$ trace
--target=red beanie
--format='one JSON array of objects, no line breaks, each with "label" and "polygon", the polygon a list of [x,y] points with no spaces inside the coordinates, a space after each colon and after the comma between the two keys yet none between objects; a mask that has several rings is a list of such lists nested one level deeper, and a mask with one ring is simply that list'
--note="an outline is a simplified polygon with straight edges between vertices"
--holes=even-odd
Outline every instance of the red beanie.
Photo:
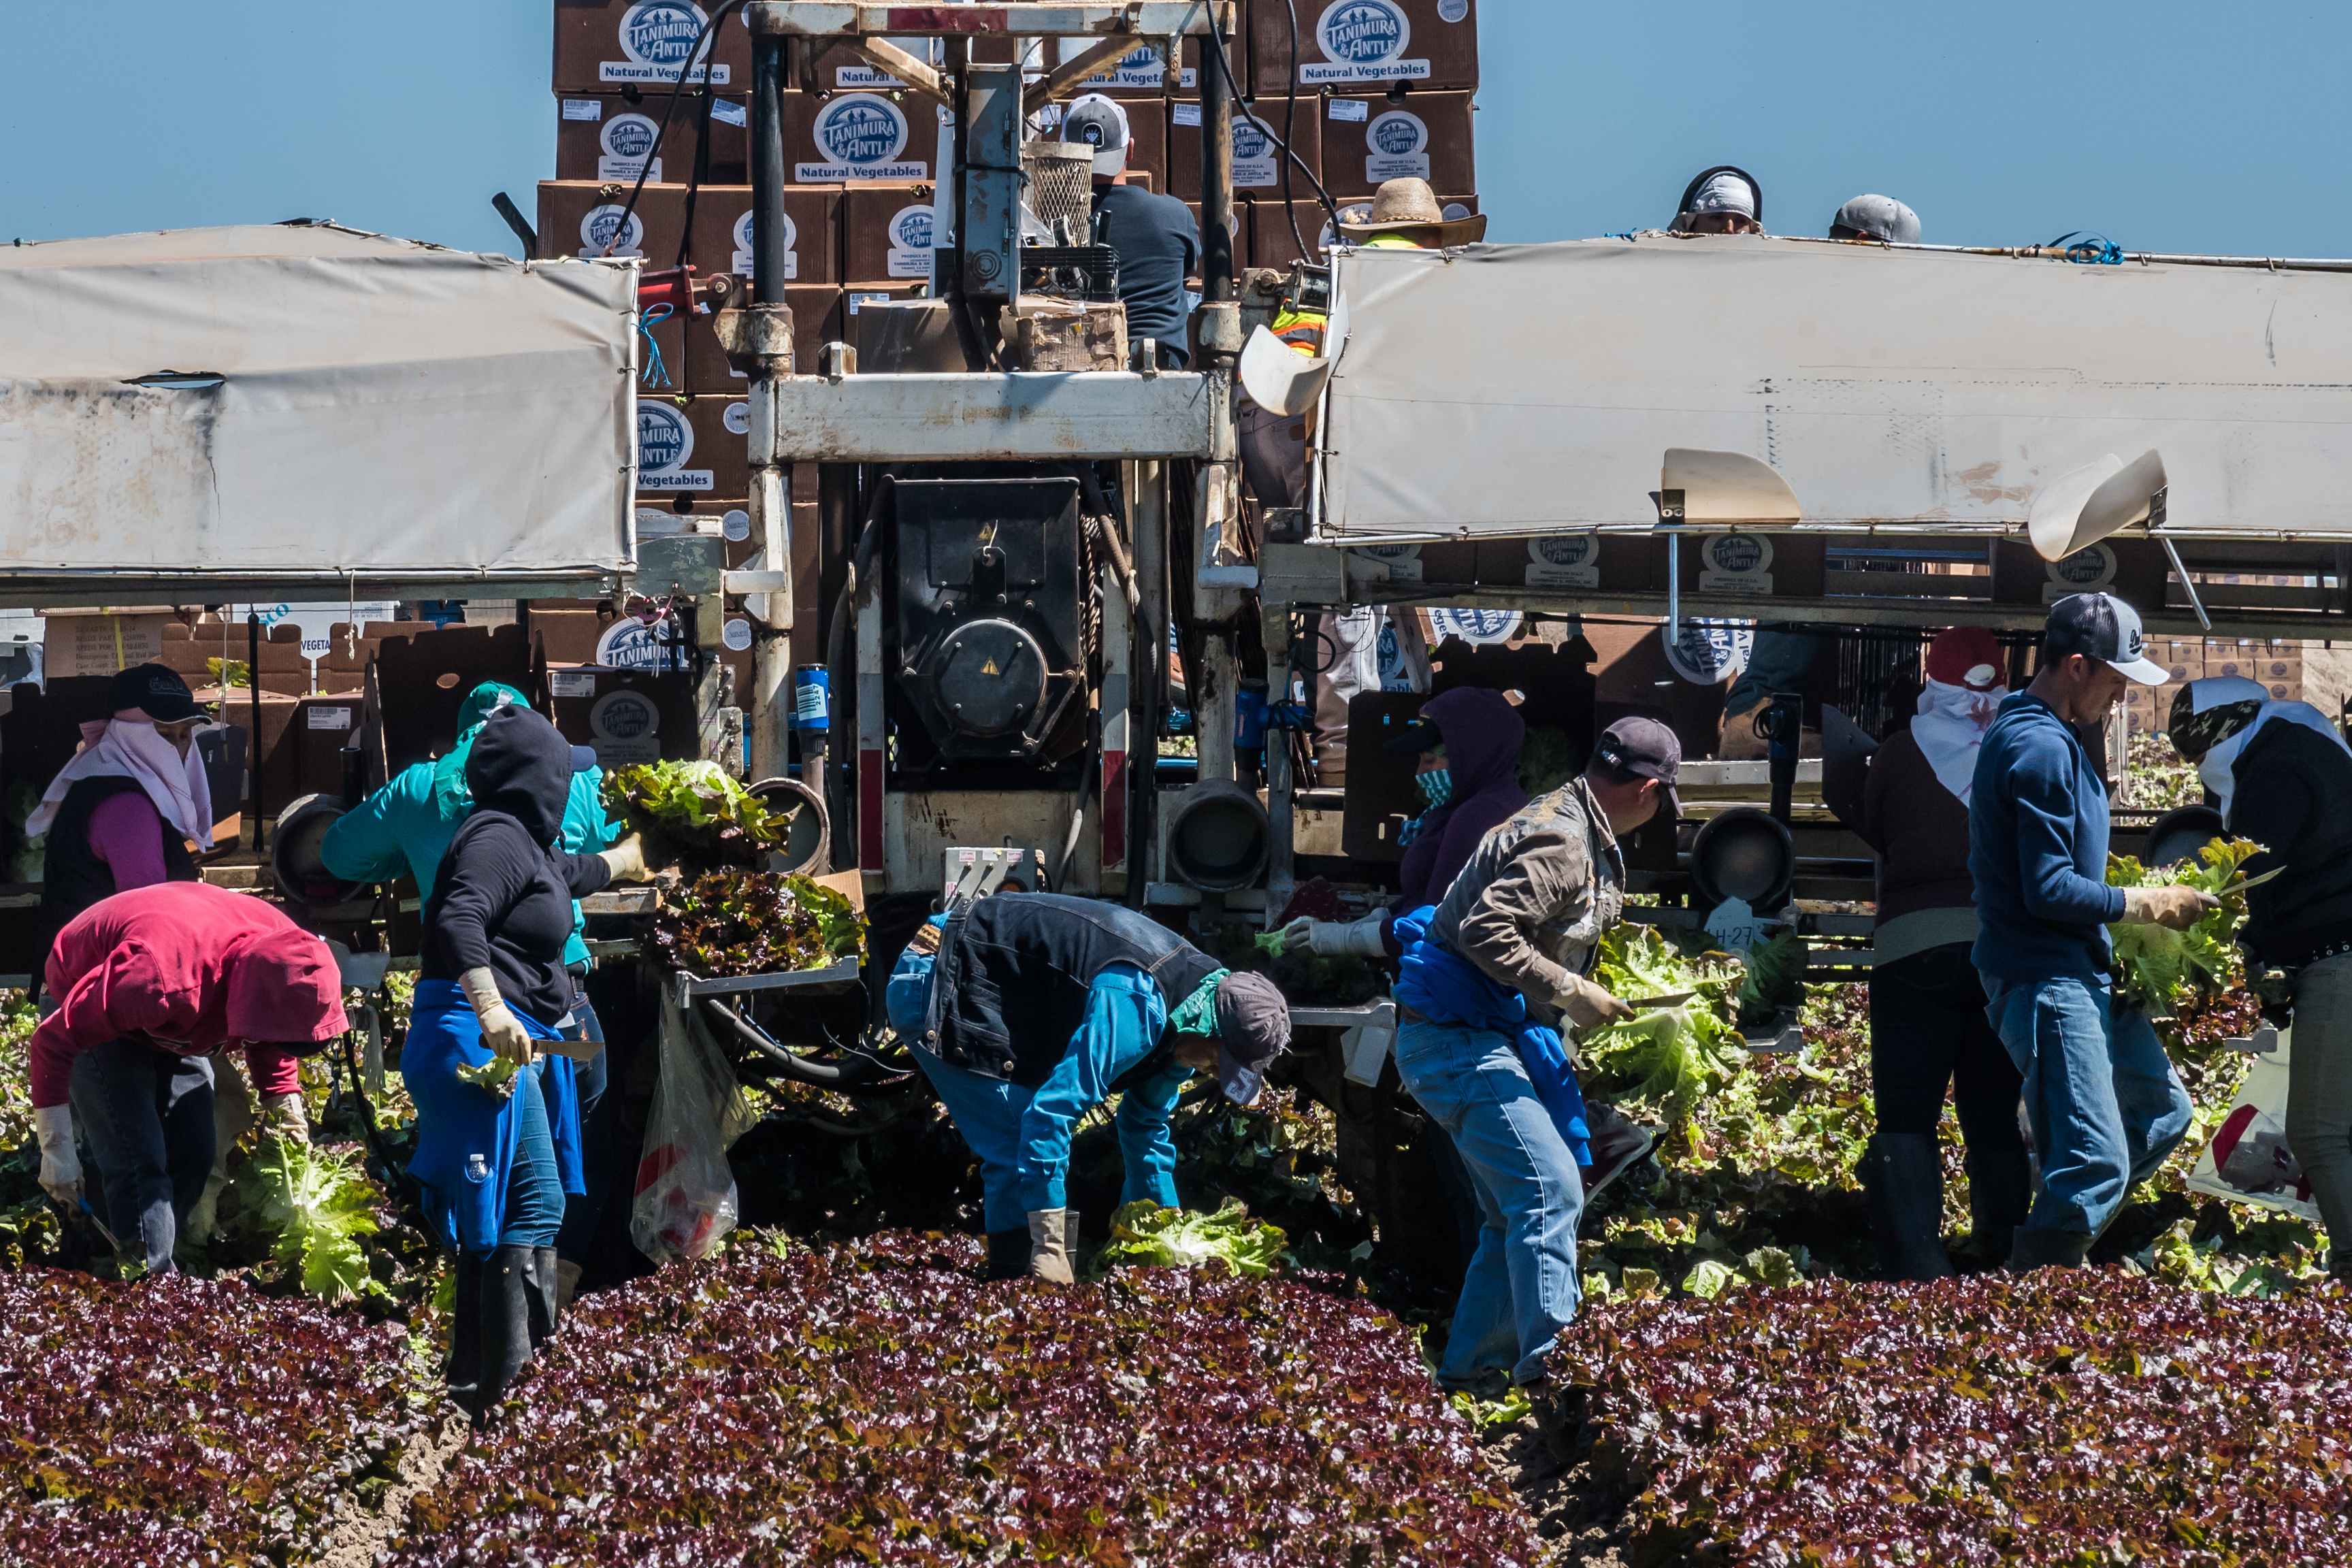
[{"label": "red beanie", "polygon": [[1980,692],[2005,683],[2005,659],[1990,630],[1979,626],[1958,626],[1941,631],[1927,647],[1925,673],[1932,680]]}]

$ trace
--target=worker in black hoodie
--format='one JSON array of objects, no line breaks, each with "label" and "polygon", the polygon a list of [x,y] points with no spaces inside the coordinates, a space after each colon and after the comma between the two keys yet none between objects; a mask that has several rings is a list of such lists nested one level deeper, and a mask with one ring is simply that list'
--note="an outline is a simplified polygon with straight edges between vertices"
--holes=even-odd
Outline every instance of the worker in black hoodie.
[{"label": "worker in black hoodie", "polygon": [[554,1246],[565,1194],[583,1191],[573,1065],[562,1035],[573,998],[562,955],[572,927],[572,901],[616,879],[644,879],[646,866],[635,837],[593,856],[558,849],[572,773],[583,759],[541,715],[511,706],[491,712],[476,735],[464,772],[476,807],[444,851],[423,916],[422,963],[401,1070],[418,1111],[418,1150],[410,1168],[424,1187],[429,1215],[459,1255],[448,1384],[452,1399],[481,1424],[496,1407],[504,1387],[555,1324],[557,1294]]}]

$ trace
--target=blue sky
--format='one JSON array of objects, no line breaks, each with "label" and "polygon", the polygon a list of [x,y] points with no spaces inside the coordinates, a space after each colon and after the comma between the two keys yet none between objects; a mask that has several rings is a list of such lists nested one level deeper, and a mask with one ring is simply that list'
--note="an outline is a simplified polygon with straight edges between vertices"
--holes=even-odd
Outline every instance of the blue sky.
[{"label": "blue sky", "polygon": [[[1973,2],[1965,5],[1651,4],[1599,6],[1556,0],[1482,0],[1479,168],[1495,239],[1542,241],[1664,224],[1688,175],[1716,162],[1742,164],[1763,181],[1769,228],[1819,235],[1840,201],[1865,190],[1901,196],[1922,214],[1928,242],[2006,245],[2096,229],[2132,248],[2352,257],[2352,203],[2342,198],[2344,63],[2352,58],[2352,5]],[[207,6],[173,0],[111,0],[96,29],[85,6],[11,5],[7,38],[20,68],[0,109],[11,173],[0,193],[0,241],[311,216],[475,249],[513,247],[488,199],[503,188],[530,213],[534,184],[552,172],[550,12],[546,0],[405,0],[392,8],[270,0]]]}]

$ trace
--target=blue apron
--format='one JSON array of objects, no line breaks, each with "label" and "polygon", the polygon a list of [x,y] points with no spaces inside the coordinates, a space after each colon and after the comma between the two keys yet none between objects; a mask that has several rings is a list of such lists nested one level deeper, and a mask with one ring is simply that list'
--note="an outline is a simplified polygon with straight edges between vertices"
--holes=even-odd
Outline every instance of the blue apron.
[{"label": "blue apron", "polygon": [[[445,1244],[484,1252],[497,1246],[505,1226],[509,1181],[521,1133],[516,1096],[536,1090],[528,1075],[507,1097],[457,1079],[457,1068],[484,1066],[496,1057],[482,1042],[479,1024],[457,983],[425,979],[417,984],[399,1069],[418,1111],[418,1147],[409,1169],[424,1186],[427,1214]],[[551,1137],[562,1189],[573,1196],[585,1193],[574,1062],[568,1057],[550,1054],[541,1063]],[[554,1040],[553,1029],[509,1005],[534,1040]]]}]

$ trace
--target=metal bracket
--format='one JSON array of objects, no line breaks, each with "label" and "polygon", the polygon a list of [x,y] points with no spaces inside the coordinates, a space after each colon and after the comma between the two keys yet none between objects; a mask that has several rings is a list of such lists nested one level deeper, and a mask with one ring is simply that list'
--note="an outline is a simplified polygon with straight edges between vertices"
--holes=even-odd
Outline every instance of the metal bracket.
[{"label": "metal bracket", "polygon": [[2151,499],[2146,526],[2148,534],[2158,540],[2164,549],[2173,570],[2179,581],[2202,629],[2209,633],[2212,630],[2212,624],[2174,542],[2159,532],[2166,520],[2168,489],[2168,485],[2157,489]]}]

